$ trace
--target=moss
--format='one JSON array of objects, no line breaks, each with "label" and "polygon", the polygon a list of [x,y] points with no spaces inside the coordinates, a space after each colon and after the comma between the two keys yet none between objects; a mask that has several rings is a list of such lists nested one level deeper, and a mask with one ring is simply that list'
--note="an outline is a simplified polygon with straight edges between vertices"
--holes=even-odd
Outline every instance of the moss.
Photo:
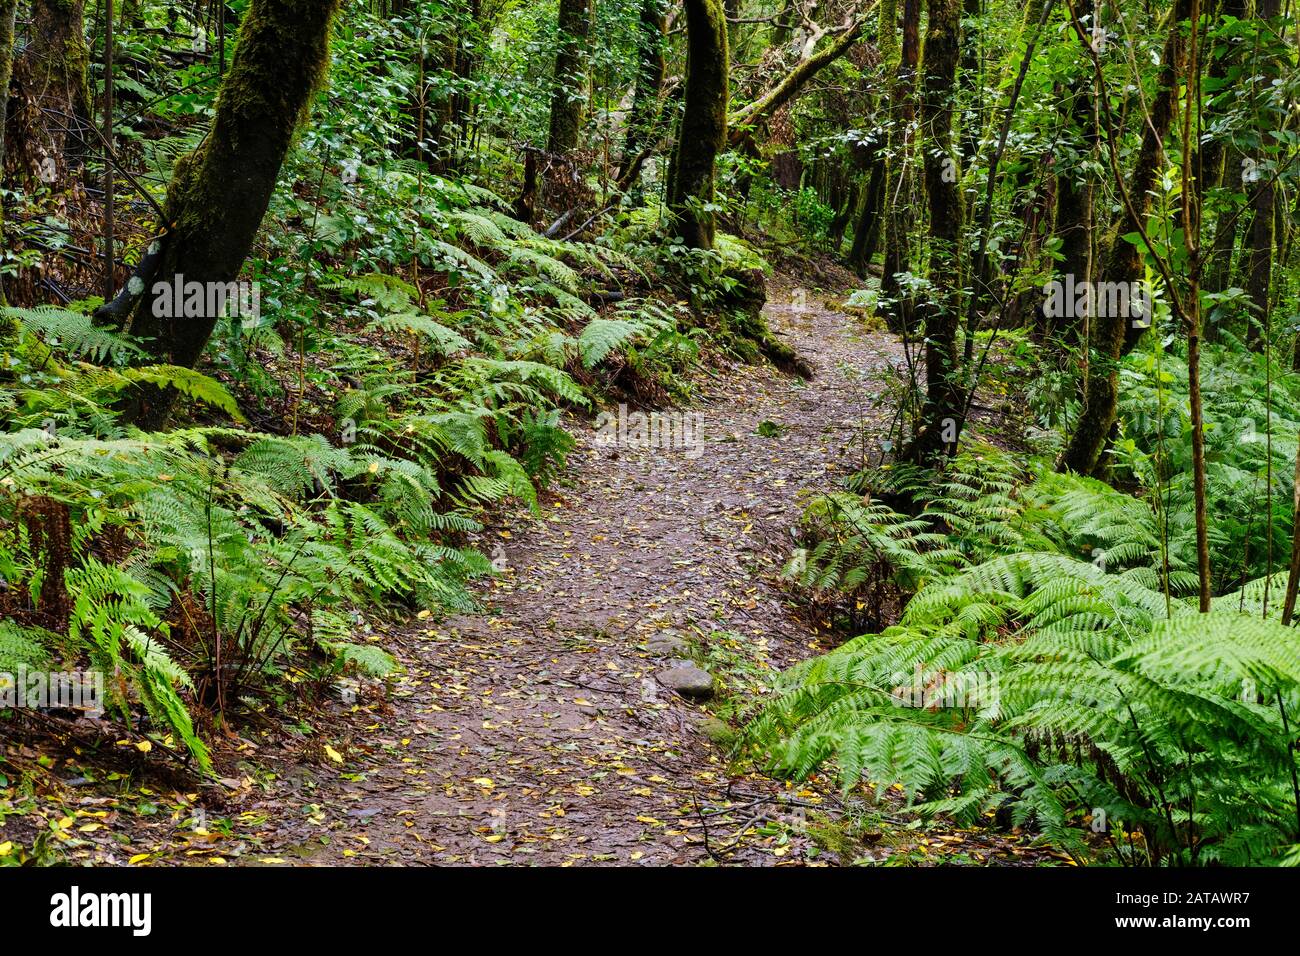
[{"label": "moss", "polygon": [[961,8],[956,0],[930,0],[928,25],[924,48],[923,127],[930,136],[924,145],[926,191],[929,203],[932,268],[930,279],[940,294],[928,307],[925,326],[926,390],[923,424],[903,456],[912,462],[929,465],[942,453],[954,452],[955,435],[944,423],[961,421],[964,416],[964,396],[958,369],[957,338],[961,299],[960,258],[964,204],[958,177],[951,174],[956,161],[952,155],[953,95],[958,67]]},{"label": "moss", "polygon": [[[1105,467],[1104,451],[1118,414],[1117,362],[1138,342],[1143,330],[1117,310],[1108,310],[1116,314],[1095,317],[1090,344],[1093,354],[1088,368],[1084,406],[1069,445],[1061,461],[1061,467],[1094,477]],[[1156,183],[1164,141],[1173,120],[1176,88],[1186,50],[1180,38],[1181,24],[1189,15],[1193,0],[1177,0],[1170,22],[1157,94],[1153,99],[1148,122],[1143,124],[1143,140],[1127,187],[1138,217],[1146,217]],[[1112,237],[1105,257],[1100,279],[1109,282],[1135,283],[1143,277],[1144,267],[1137,245]],[[1114,230],[1133,231],[1138,225],[1124,212]]]},{"label": "moss", "polygon": [[[156,279],[163,281],[182,273],[189,282],[228,282],[236,279],[267,210],[283,160],[325,77],[329,59],[329,35],[341,0],[253,0],[240,26],[235,52],[220,92],[211,131],[201,147],[177,162],[164,208],[168,230]],[[135,313],[132,331],[153,340],[153,359],[190,367],[202,353],[218,317],[176,319],[154,316],[152,294],[145,295]],[[151,407],[136,414],[141,425],[156,427],[166,416],[170,401],[156,395]]]},{"label": "moss", "polygon": [[[14,34],[17,0],[0,0],[0,169],[4,169],[5,143],[5,118],[7,114],[8,93],[13,67]],[[4,228],[3,205],[0,203],[0,248],[4,248]],[[3,276],[0,274],[0,307],[7,304],[3,284]],[[4,324],[0,322],[0,337],[5,333]]]},{"label": "moss", "polygon": [[678,235],[692,248],[710,249],[714,246],[715,218],[709,207],[714,201],[715,159],[726,143],[728,97],[728,55],[726,23],[721,0],[684,0],[687,22],[687,63],[683,113],[668,178],[667,196],[669,209]]},{"label": "moss", "polygon": [[584,100],[585,74],[583,68],[583,60],[591,23],[590,0],[560,0],[558,15],[559,42],[555,62],[555,91],[552,98],[547,151],[560,154],[576,149],[581,129]]},{"label": "moss", "polygon": [[635,83],[633,101],[627,121],[627,130],[618,179],[622,182],[628,175],[640,151],[652,135],[659,113],[658,97],[662,88],[666,67],[663,48],[667,26],[667,18],[660,0],[643,0],[638,27],[638,68]]},{"label": "moss", "polygon": [[[47,115],[63,115],[73,118],[70,124],[65,120],[46,128],[25,132],[53,147],[54,151],[76,161],[86,152],[89,135],[82,130],[92,123],[92,102],[88,77],[90,53],[86,43],[82,0],[33,0],[27,43],[21,59],[22,82],[32,96],[40,99],[43,110]],[[62,127],[70,125],[73,131],[71,135]]]}]

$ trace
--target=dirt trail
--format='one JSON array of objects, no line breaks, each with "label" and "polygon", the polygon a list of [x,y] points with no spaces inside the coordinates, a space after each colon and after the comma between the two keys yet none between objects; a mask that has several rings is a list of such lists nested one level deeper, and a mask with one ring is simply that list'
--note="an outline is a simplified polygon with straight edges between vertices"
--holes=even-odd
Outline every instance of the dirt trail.
[{"label": "dirt trail", "polygon": [[[864,333],[853,319],[810,302],[808,306],[769,304],[768,320],[815,365],[817,377],[806,384],[764,367],[734,367],[707,383],[694,410],[702,416],[702,448],[649,449],[601,445],[588,427],[562,479],[543,497],[543,514],[490,530],[482,546],[507,568],[483,594],[487,615],[414,622],[385,636],[407,669],[386,712],[346,743],[345,772],[365,771],[362,779],[318,784],[310,799],[321,810],[300,828],[297,855],[318,863],[690,863],[710,858],[744,863],[777,862],[800,849],[757,829],[780,815],[761,799],[782,789],[768,780],[729,778],[720,751],[702,730],[708,712],[661,686],[653,676],[669,663],[645,645],[658,636],[687,640],[696,657],[736,692],[816,648],[812,632],[788,610],[773,579],[787,553],[802,491],[826,489],[860,460],[861,422],[873,413],[871,375],[899,350],[891,336]],[[763,421],[775,423],[778,435],[759,435]],[[332,832],[328,847],[320,847],[321,829]]]}]

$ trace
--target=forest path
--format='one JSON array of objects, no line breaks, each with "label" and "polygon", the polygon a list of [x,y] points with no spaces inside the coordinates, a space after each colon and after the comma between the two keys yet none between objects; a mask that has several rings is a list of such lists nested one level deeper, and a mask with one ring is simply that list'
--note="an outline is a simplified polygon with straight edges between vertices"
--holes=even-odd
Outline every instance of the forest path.
[{"label": "forest path", "polygon": [[[710,713],[662,686],[653,676],[671,663],[648,641],[676,637],[719,679],[722,693],[712,706],[726,710],[728,694],[745,701],[772,672],[819,649],[807,622],[796,617],[775,579],[789,550],[803,491],[828,489],[860,462],[863,420],[877,414],[872,373],[902,354],[894,337],[864,332],[859,322],[820,305],[768,304],[767,319],[816,369],[807,384],[766,367],[733,366],[706,381],[692,411],[702,416],[700,446],[668,449],[601,445],[588,425],[562,476],[543,498],[541,516],[522,515],[488,532],[480,546],[507,566],[484,590],[485,615],[410,622],[383,637],[406,667],[386,713],[366,714],[345,747],[345,773],[365,772],[361,780],[318,781],[309,799],[329,818],[302,828],[297,854],[317,863],[610,863],[683,864],[713,858],[737,863],[792,862],[807,840],[788,840],[774,797],[783,787],[761,777],[730,778],[723,753],[701,729]],[[780,434],[765,437],[756,430],[764,420],[777,424]],[[334,832],[327,848],[317,842],[322,824]]]}]

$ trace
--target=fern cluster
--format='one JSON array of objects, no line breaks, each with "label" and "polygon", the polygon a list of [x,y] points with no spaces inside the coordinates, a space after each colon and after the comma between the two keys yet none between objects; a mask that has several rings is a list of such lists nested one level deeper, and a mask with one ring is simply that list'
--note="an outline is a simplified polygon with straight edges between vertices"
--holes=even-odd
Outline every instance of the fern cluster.
[{"label": "fern cluster", "polygon": [[[749,724],[744,743],[785,773],[804,775],[831,763],[846,783],[901,784],[919,810],[974,822],[1003,810],[1079,857],[1100,853],[1129,863],[1256,864],[1293,860],[1297,842],[1295,722],[1300,709],[1300,645],[1291,629],[1247,611],[1247,592],[1223,595],[1208,616],[1182,596],[1195,581],[1176,553],[1165,565],[1160,523],[1150,505],[1103,485],[989,452],[964,456],[942,480],[924,517],[910,520],[846,492],[812,503],[807,521],[820,538],[801,577],[812,586],[852,589],[883,560],[903,585],[915,589],[897,623],[788,670],[777,695]],[[1037,470],[1037,477],[1020,489],[1007,486],[1006,475]]]}]

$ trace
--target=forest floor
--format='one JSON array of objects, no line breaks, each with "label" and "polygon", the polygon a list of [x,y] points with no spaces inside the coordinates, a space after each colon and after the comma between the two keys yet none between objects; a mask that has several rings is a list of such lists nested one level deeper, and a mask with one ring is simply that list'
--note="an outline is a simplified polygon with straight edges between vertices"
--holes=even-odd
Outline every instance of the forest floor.
[{"label": "forest floor", "polygon": [[[136,786],[110,798],[64,787],[34,801],[69,859],[101,863],[424,864],[779,864],[860,862],[1036,865],[1061,860],[1020,833],[909,825],[897,795],[842,797],[828,778],[793,786],[728,764],[728,719],[761,697],[781,667],[831,647],[838,638],[796,601],[779,581],[805,495],[829,489],[862,463],[864,434],[882,434],[891,413],[878,373],[904,360],[900,343],[810,295],[793,297],[789,287],[774,289],[768,321],[817,371],[807,383],[765,367],[730,365],[703,382],[691,411],[703,416],[700,447],[665,449],[603,446],[591,424],[581,424],[568,467],[542,498],[540,514],[521,513],[486,531],[479,545],[505,572],[480,587],[485,614],[394,623],[374,634],[404,667],[386,688],[362,687],[355,702],[338,703],[294,743],[239,739],[220,785],[187,794],[183,785]],[[692,702],[665,687],[657,677],[675,658],[690,660],[714,675],[718,693],[708,702]]]}]

